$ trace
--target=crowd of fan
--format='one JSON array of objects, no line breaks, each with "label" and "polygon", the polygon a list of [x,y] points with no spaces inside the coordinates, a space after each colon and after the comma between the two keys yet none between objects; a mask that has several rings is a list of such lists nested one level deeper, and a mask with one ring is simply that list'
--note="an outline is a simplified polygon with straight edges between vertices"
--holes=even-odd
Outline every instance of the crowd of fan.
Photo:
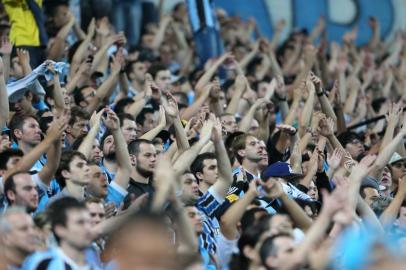
[{"label": "crowd of fan", "polygon": [[[128,43],[124,32],[117,32],[107,17],[92,18],[85,33],[65,1],[50,1],[45,8],[45,28],[49,37],[46,46],[19,46],[15,41],[21,28],[14,27],[24,17],[18,10],[24,1],[6,0],[0,24],[0,127],[2,131],[0,143],[0,269],[145,269],[404,269],[406,249],[406,117],[403,113],[406,97],[406,34],[399,31],[390,42],[381,41],[379,23],[372,17],[369,22],[372,34],[369,44],[356,47],[357,30],[346,33],[340,43],[328,43],[323,17],[311,32],[293,31],[284,43],[279,40],[285,25],[282,20],[275,26],[272,41],[261,36],[254,20],[245,21],[216,9],[225,54],[204,63],[199,62],[185,4],[181,2],[157,22],[145,25],[137,45]],[[48,61],[38,62],[41,50]],[[355,125],[368,119],[376,119],[362,125]]]}]

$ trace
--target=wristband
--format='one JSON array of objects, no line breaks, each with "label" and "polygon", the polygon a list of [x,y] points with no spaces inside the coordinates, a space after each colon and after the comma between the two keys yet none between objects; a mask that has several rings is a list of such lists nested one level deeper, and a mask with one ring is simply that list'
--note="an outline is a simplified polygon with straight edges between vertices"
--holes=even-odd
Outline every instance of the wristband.
[{"label": "wristband", "polygon": [[274,94],[275,98],[279,101],[287,101],[286,97],[282,98],[275,92]]},{"label": "wristband", "polygon": [[316,93],[318,97],[320,97],[324,95],[325,95],[325,90],[323,89],[318,93]]}]

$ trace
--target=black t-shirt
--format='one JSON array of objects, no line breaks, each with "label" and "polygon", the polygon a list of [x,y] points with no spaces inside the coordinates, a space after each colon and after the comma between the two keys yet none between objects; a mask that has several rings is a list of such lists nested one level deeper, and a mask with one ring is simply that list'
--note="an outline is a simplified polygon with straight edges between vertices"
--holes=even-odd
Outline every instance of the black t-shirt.
[{"label": "black t-shirt", "polygon": [[126,209],[131,203],[131,199],[134,197],[135,199],[139,197],[145,193],[149,193],[149,198],[151,199],[155,191],[155,190],[152,184],[151,179],[147,184],[145,183],[138,182],[132,178],[130,178],[129,185],[127,189],[128,193],[124,200],[124,204]]}]

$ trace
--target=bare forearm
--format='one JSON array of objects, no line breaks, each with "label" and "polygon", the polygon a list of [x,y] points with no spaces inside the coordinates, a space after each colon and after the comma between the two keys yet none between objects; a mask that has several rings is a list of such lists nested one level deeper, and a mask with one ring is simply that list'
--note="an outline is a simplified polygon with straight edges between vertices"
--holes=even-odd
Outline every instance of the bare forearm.
[{"label": "bare forearm", "polygon": [[337,117],[334,111],[332,106],[327,97],[324,93],[322,96],[319,96],[319,101],[321,105],[322,112],[326,114],[327,117],[332,118],[335,122],[337,121]]},{"label": "bare forearm", "polygon": [[94,140],[96,138],[97,134],[99,131],[99,124],[95,124],[90,130],[86,136],[83,140],[78,149],[78,151],[84,155],[85,155],[86,158],[89,159],[92,149]]},{"label": "bare forearm", "polygon": [[5,125],[9,116],[9,101],[7,91],[3,74],[0,74],[0,127],[2,130]]},{"label": "bare forearm", "polygon": [[179,116],[175,119],[174,124],[174,125],[176,140],[179,150],[180,151],[184,151],[190,147],[185,131],[183,127]]},{"label": "bare forearm", "polygon": [[405,195],[403,193],[399,192],[398,192],[392,201],[389,205],[381,215],[379,219],[381,223],[384,227],[386,227],[390,225],[394,222],[397,217],[401,207],[404,199],[405,199]]},{"label": "bare forearm", "polygon": [[280,198],[281,201],[284,206],[292,219],[297,226],[298,227],[303,230],[306,231],[311,227],[312,223],[312,221],[303,210],[296,202],[292,200],[285,194],[283,194]]},{"label": "bare forearm", "polygon": [[226,113],[230,114],[234,114],[233,115],[237,112],[238,108],[239,102],[243,94],[243,90],[245,89],[236,89],[235,93],[229,103],[226,110]]}]

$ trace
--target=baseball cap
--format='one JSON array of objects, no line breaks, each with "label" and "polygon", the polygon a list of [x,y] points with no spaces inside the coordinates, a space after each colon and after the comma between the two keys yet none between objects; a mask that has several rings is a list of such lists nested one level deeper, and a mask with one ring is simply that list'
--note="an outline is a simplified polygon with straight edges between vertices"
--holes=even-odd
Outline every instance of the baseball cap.
[{"label": "baseball cap", "polygon": [[396,152],[391,156],[391,157],[388,163],[390,165],[399,161],[401,161],[406,160],[406,157],[402,157],[401,155]]},{"label": "baseball cap", "polygon": [[296,178],[302,177],[304,175],[300,174],[294,173],[289,163],[279,161],[269,166],[261,173],[261,177],[263,181],[265,181],[271,177],[276,177],[283,178],[288,180],[292,180]]}]

